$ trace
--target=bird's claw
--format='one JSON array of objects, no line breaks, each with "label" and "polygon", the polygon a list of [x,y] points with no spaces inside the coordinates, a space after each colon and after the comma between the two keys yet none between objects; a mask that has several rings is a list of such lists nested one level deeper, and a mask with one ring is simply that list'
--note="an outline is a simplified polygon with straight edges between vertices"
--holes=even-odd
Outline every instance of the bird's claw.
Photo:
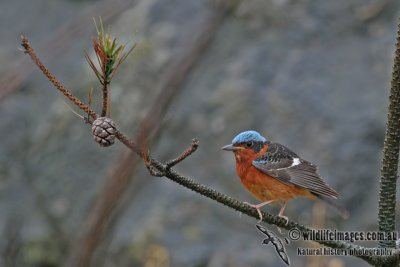
[{"label": "bird's claw", "polygon": [[259,216],[259,220],[258,223],[261,223],[263,219],[262,213],[259,206],[257,205],[251,204],[247,202],[242,202],[245,204],[249,205],[251,207],[256,209]]},{"label": "bird's claw", "polygon": [[257,211],[259,216],[259,220],[258,223],[261,223],[263,219],[263,217],[260,209],[255,207]]},{"label": "bird's claw", "polygon": [[277,216],[285,220],[286,224],[285,222],[285,225],[288,225],[289,221],[288,217],[283,215],[279,215]]}]

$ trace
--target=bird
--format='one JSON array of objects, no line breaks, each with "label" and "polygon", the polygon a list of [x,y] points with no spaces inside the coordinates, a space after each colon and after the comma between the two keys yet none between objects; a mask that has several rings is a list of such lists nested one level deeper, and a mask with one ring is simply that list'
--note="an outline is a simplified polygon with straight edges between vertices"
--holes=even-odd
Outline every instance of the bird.
[{"label": "bird", "polygon": [[314,200],[318,198],[331,205],[345,218],[348,216],[347,210],[334,201],[340,196],[337,191],[330,187],[318,173],[317,166],[303,159],[284,145],[268,140],[255,130],[250,130],[239,133],[232,141],[231,144],[222,147],[222,150],[233,152],[236,162],[236,172],[245,188],[256,198],[262,203],[256,204],[245,203],[257,210],[260,223],[263,218],[260,208],[264,206],[273,203],[281,204],[281,208],[278,215],[288,223],[288,217],[284,215],[284,211],[289,200],[300,197],[304,197]]}]

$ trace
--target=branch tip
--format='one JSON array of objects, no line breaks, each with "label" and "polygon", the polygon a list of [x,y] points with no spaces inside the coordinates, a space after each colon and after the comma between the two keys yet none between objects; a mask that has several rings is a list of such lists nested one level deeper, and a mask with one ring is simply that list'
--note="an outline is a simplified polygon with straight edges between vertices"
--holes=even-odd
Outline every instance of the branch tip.
[{"label": "branch tip", "polygon": [[26,36],[22,35],[21,36],[21,45],[23,49],[22,51],[25,53],[28,53],[31,48],[29,42],[28,38]]},{"label": "branch tip", "polygon": [[191,146],[186,149],[181,155],[176,158],[171,160],[166,163],[166,169],[168,170],[182,161],[188,157],[196,151],[199,145],[199,141],[197,138],[193,138],[192,141]]},{"label": "branch tip", "polygon": [[28,40],[25,36],[21,36],[21,45],[24,49],[25,54],[28,54],[33,62],[42,72],[53,85],[71,101],[78,107],[87,114],[94,119],[95,119],[99,116],[85,104],[76,97],[58,80],[42,62],[34,50],[31,46]]}]

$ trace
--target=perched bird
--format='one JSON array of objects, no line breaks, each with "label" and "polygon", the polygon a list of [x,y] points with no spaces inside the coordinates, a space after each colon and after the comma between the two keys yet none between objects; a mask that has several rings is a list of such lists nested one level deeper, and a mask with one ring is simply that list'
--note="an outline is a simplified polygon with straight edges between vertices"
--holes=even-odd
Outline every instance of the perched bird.
[{"label": "perched bird", "polygon": [[246,203],[257,210],[261,221],[263,216],[259,208],[271,203],[276,202],[282,205],[278,216],[288,221],[287,217],[283,215],[284,210],[288,201],[301,196],[313,199],[318,198],[326,202],[336,208],[343,217],[347,217],[347,211],[333,201],[338,198],[339,194],[327,184],[317,172],[317,167],[309,162],[301,158],[295,153],[286,147],[280,144],[271,142],[255,131],[246,131],[239,134],[232,140],[232,144],[227,145],[221,149],[233,152],[236,160],[236,171],[245,188],[262,203],[255,205]]}]

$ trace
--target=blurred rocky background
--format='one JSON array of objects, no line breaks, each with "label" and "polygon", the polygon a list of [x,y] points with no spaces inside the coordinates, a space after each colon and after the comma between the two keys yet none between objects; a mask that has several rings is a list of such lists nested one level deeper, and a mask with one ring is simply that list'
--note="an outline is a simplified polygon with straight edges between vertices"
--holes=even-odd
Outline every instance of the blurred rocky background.
[{"label": "blurred rocky background", "polygon": [[[305,225],[344,230],[372,231],[377,229],[378,183],[396,27],[400,3],[394,0],[347,0],[325,1],[301,0],[247,0],[238,2],[235,9],[221,18],[214,26],[213,38],[184,80],[159,126],[159,130],[151,145],[152,156],[164,161],[174,157],[186,148],[195,136],[201,141],[196,153],[175,168],[182,173],[235,198],[253,203],[258,202],[245,191],[236,175],[233,154],[219,150],[223,145],[228,144],[237,133],[247,129],[257,130],[272,140],[286,145],[320,167],[320,172],[330,184],[342,194],[341,203],[349,209],[351,217],[344,221],[332,210],[321,204],[301,199],[288,203],[287,216]],[[101,16],[113,35],[130,44],[137,43],[137,48],[120,68],[111,86],[111,114],[120,129],[132,136],[138,131],[139,123],[163,88],[163,83],[174,69],[174,64],[208,22],[210,10],[218,8],[211,0],[118,0],[114,1],[40,0],[1,0],[0,5],[0,130],[3,134],[0,149],[0,266],[62,266],[74,248],[106,178],[126,154],[128,149],[119,143],[107,149],[101,148],[93,141],[89,128],[65,106],[65,99],[18,49],[21,34],[27,35],[39,55],[60,80],[78,96],[87,102],[89,88],[94,87],[94,109],[100,110],[100,87],[83,56],[84,49],[91,53],[91,40],[96,34],[92,18]],[[111,230],[93,260],[95,266],[132,266],[161,267],[176,266],[211,267],[284,266],[272,247],[260,245],[264,237],[255,227],[255,220],[196,194],[164,178],[151,177],[141,162],[130,176],[131,181],[121,205],[115,209]],[[293,266],[366,266],[366,262],[350,257],[297,257],[297,247],[313,247],[313,243],[293,242],[287,247]],[[277,214],[279,207],[271,206],[263,209]],[[375,246],[374,242],[361,242],[365,246]],[[275,226],[267,227],[278,233]]]}]

